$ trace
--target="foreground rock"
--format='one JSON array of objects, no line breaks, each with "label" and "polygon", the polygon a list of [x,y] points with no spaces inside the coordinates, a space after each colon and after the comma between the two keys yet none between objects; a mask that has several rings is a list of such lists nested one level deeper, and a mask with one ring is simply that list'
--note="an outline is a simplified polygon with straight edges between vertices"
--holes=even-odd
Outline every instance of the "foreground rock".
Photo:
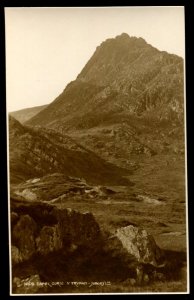
[{"label": "foreground rock", "polygon": [[161,250],[157,245],[154,239],[146,230],[130,225],[129,226],[118,229],[117,230],[115,235],[119,240],[130,255],[134,256],[135,259],[140,263],[146,264],[150,264],[154,266],[159,266],[157,265],[161,262],[163,255],[163,254]]},{"label": "foreground rock", "polygon": [[15,208],[19,217],[18,220],[12,229],[12,263],[15,264],[28,260],[36,254],[42,255],[46,255],[51,252],[57,251],[61,249],[65,252],[71,252],[81,246],[88,248],[97,248],[101,241],[101,235],[99,227],[94,217],[91,213],[81,213],[77,211],[69,209],[58,209],[50,205],[37,204],[27,205],[22,204]]},{"label": "foreground rock", "polygon": [[75,276],[86,281],[91,280],[91,275],[94,281],[101,281],[108,277],[111,281],[123,280],[124,284],[135,285],[147,284],[151,280],[157,277],[159,268],[163,260],[163,253],[157,245],[153,237],[145,230],[131,225],[126,227],[119,228],[113,236],[109,237],[104,233],[101,232],[100,228],[93,215],[87,212],[83,213],[70,209],[60,209],[54,206],[43,203],[22,203],[17,202],[12,204],[12,218],[14,222],[12,224],[12,257],[13,285],[16,294],[23,293],[37,293],[41,287],[39,283],[42,281],[50,282],[54,281],[75,280]]},{"label": "foreground rock", "polygon": [[164,279],[164,274],[159,272],[163,272],[165,267],[165,257],[163,252],[157,245],[152,235],[150,235],[146,230],[130,225],[128,226],[117,229],[115,234],[108,239],[105,247],[112,257],[116,257],[120,259],[128,268],[128,278],[122,283],[132,285],[138,285],[147,284],[151,281],[159,279],[158,274],[162,275]]}]

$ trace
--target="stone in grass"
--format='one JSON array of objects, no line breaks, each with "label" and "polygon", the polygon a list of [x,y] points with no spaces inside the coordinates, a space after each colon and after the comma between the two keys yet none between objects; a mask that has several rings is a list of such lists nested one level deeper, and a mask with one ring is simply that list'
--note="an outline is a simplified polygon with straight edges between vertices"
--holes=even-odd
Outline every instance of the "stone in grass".
[{"label": "stone in grass", "polygon": [[116,231],[115,235],[121,242],[123,246],[127,251],[130,255],[134,256],[138,263],[143,264],[150,264],[156,267],[159,265],[163,256],[162,250],[158,247],[152,235],[148,234],[146,230],[136,227],[132,225],[128,225],[130,226],[120,228]]}]

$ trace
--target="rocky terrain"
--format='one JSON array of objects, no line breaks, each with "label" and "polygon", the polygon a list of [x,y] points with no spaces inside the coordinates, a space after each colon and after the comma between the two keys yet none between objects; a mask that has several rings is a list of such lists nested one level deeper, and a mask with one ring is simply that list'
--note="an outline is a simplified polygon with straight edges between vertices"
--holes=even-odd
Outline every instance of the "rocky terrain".
[{"label": "rocky terrain", "polygon": [[[42,203],[35,201],[27,202],[15,198],[11,198],[11,219],[12,241],[11,251],[12,255],[12,266],[13,288],[13,293],[41,293],[66,292],[74,289],[68,285],[68,282],[84,282],[88,285],[89,282],[110,282],[110,284],[128,286],[129,290],[132,288],[146,285],[151,282],[157,283],[171,279],[176,279],[177,275],[171,268],[175,268],[179,273],[184,264],[183,258],[179,258],[179,262],[173,261],[169,257],[165,251],[160,249],[151,235],[144,229],[131,225],[117,229],[113,235],[107,234],[101,230],[93,215],[89,212],[81,212],[67,208],[61,208],[54,205]],[[60,287],[55,283],[60,281]],[[85,286],[85,291],[87,291],[87,286]]]},{"label": "rocky terrain", "polygon": [[10,116],[9,120],[11,229],[12,233],[12,280],[14,293],[26,293],[131,292],[185,292],[187,287],[187,265],[185,179],[184,101],[183,62],[181,57],[156,49],[141,38],[131,37],[124,33],[114,38],[102,42],[76,79],[68,84],[62,93],[49,105],[22,124]]},{"label": "rocky terrain", "polygon": [[[105,292],[122,292],[149,291],[184,291],[186,282],[185,229],[185,222],[182,215],[184,211],[184,203],[169,203],[167,199],[154,195],[133,193],[129,187],[117,187],[89,185],[85,180],[66,176],[62,174],[56,173],[38,178],[29,179],[25,182],[11,185],[11,219],[12,241],[12,280],[14,293],[32,293]],[[106,286],[91,286],[93,282],[106,282]],[[86,286],[79,286],[79,282],[85,282]],[[69,287],[66,282],[71,282]],[[72,282],[77,282],[77,286]]]}]

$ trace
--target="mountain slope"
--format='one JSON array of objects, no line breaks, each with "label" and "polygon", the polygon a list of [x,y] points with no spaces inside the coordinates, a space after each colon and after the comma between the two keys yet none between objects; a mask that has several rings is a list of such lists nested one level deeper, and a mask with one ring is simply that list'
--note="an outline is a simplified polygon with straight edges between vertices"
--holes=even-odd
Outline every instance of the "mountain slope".
[{"label": "mountain slope", "polygon": [[43,106],[39,106],[23,109],[17,111],[11,112],[10,111],[10,115],[20,122],[20,123],[24,123],[26,122],[41,111],[41,110],[45,109],[47,105],[41,105]]},{"label": "mountain slope", "polygon": [[175,55],[160,51],[148,44],[141,38],[130,37],[126,34],[122,34],[114,39],[109,39],[102,43],[96,50],[94,54],[80,73],[75,81],[71,82],[59,96],[45,109],[28,121],[26,124],[47,126],[60,130],[86,129],[105,124],[120,123],[120,119],[122,115],[129,119],[131,114],[137,117],[145,118],[150,117],[160,121],[166,120],[170,120],[174,123],[183,122],[183,59]]},{"label": "mountain slope", "polygon": [[129,184],[128,180],[121,177],[129,173],[126,170],[117,168],[107,163],[92,152],[81,146],[72,140],[70,137],[59,134],[53,130],[43,129],[39,128],[35,129],[21,125],[20,123],[10,116],[9,119],[9,141],[10,179],[12,183],[17,183],[27,179],[54,173],[61,173],[65,175],[84,178],[90,182],[99,184],[100,183],[113,184],[125,183]]},{"label": "mountain slope", "polygon": [[184,154],[184,104],[183,59],[175,55],[160,51],[148,44],[141,38],[130,37],[126,34],[122,34],[113,39],[108,39],[99,46],[79,75],[76,80],[68,84],[64,91],[47,107],[26,123],[32,126],[44,126],[69,135],[79,143],[93,151],[105,159],[124,167],[129,166],[139,159],[139,155],[148,156],[156,154]]}]

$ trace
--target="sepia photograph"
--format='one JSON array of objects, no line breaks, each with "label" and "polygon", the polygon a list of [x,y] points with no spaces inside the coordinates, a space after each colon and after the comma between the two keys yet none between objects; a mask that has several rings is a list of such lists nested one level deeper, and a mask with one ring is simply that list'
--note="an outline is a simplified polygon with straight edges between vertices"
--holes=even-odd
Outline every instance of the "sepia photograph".
[{"label": "sepia photograph", "polygon": [[187,172],[185,44],[185,15],[184,6],[113,6],[109,7],[5,7],[6,84],[8,184],[10,288],[10,295],[42,295],[137,294],[188,294],[190,290],[189,271]]}]

